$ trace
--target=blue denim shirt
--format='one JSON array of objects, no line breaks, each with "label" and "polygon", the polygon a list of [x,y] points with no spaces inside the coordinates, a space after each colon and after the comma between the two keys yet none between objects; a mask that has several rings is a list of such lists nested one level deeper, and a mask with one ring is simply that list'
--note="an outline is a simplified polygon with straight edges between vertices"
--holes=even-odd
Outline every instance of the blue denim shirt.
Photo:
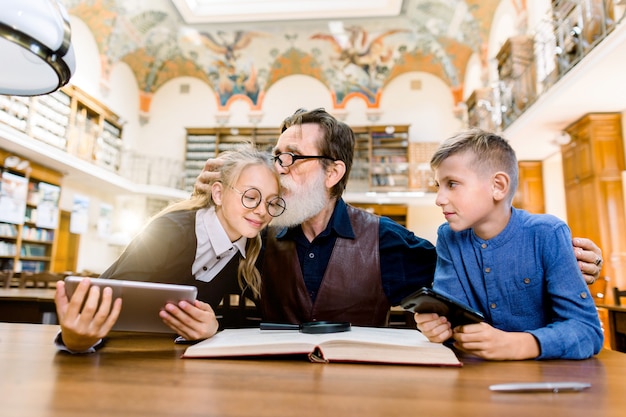
[{"label": "blue denim shirt", "polygon": [[[379,242],[381,277],[383,289],[391,305],[396,305],[406,296],[424,286],[431,287],[436,261],[436,251],[433,245],[427,240],[418,237],[412,232],[387,217],[381,217],[379,224]],[[304,235],[300,226],[282,230],[277,236],[278,239],[290,239],[295,241],[304,280],[313,301],[318,291],[328,264],[337,237],[350,239],[354,237],[354,232],[349,219],[345,201],[339,198],[327,228],[310,243]]]},{"label": "blue denim shirt", "polygon": [[513,208],[509,223],[500,234],[489,240],[481,240],[470,229],[459,232],[452,231],[447,223],[439,227],[437,245],[438,260],[435,275],[434,288],[449,296],[482,312],[493,326],[504,331],[531,333],[538,341],[541,351],[539,359],[584,359],[598,353],[603,343],[603,335],[594,301],[578,267],[572,247],[571,233],[567,225],[556,217],[549,215],[537,215]]}]

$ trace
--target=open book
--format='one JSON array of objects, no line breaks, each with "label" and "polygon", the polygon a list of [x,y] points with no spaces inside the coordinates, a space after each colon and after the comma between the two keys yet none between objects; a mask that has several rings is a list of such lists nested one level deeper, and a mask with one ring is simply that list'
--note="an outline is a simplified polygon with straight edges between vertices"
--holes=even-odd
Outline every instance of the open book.
[{"label": "open book", "polygon": [[307,334],[294,330],[261,330],[257,328],[227,329],[220,332],[211,338],[188,347],[182,357],[187,358],[216,358],[279,355],[307,355],[312,362],[355,362],[447,366],[458,366],[462,365],[452,350],[442,344],[432,343],[417,330],[405,329],[361,327],[352,326],[351,330],[346,332],[322,334]]}]

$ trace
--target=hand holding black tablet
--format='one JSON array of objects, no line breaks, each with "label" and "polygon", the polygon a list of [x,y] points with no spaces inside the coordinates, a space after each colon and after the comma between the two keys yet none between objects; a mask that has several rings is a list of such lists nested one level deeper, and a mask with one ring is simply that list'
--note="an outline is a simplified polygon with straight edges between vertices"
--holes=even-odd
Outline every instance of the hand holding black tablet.
[{"label": "hand holding black tablet", "polygon": [[435,313],[441,316],[445,316],[451,324],[453,328],[460,325],[477,323],[486,321],[482,313],[474,310],[469,307],[448,298],[429,288],[425,287],[403,299],[400,304],[406,310],[419,313]]}]

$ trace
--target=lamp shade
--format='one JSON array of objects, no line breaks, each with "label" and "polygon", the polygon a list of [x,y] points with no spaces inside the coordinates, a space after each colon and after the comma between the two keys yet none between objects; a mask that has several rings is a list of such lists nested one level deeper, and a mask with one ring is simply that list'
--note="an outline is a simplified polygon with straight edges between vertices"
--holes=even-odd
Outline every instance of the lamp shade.
[{"label": "lamp shade", "polygon": [[3,0],[0,16],[0,56],[2,60],[0,67],[0,94],[26,96],[46,94],[54,91],[68,83],[75,70],[75,57],[70,41],[70,28],[68,15],[64,7],[56,0]]}]

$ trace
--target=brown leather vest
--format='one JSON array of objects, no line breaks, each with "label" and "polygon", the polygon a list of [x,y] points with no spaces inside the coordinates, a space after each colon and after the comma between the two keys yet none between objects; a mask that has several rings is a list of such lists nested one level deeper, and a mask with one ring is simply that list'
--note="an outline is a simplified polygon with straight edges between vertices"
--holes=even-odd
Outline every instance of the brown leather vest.
[{"label": "brown leather vest", "polygon": [[315,302],[312,302],[305,285],[294,241],[288,240],[277,240],[274,227],[268,230],[262,273],[263,280],[261,296],[262,315],[265,321],[288,323],[298,323],[323,320],[334,321],[350,321],[353,325],[370,326],[387,326],[390,306],[382,287],[380,268],[379,241],[379,221],[378,217],[363,210],[348,206],[348,213],[356,238],[352,239],[337,238]]}]

